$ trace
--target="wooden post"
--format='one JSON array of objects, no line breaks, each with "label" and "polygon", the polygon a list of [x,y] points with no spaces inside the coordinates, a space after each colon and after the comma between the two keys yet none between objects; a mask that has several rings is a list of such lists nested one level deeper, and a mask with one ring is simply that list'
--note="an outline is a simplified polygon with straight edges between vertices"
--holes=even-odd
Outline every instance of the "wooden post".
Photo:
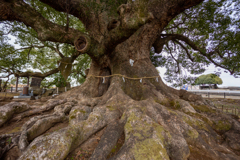
[{"label": "wooden post", "polygon": [[27,83],[27,87],[29,87],[29,77],[26,78],[28,78]]},{"label": "wooden post", "polygon": [[13,89],[13,88],[12,86],[11,89],[11,93]]},{"label": "wooden post", "polygon": [[19,77],[17,77],[16,84],[16,92],[18,92],[18,81]]},{"label": "wooden post", "polygon": [[224,100],[225,98],[225,91],[224,93]]}]

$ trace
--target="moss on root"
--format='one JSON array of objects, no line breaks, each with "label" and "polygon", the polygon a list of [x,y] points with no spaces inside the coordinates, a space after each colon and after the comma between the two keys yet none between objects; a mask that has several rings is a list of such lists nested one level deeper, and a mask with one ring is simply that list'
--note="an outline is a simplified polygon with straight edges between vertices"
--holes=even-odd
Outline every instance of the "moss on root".
[{"label": "moss on root", "polygon": [[135,159],[155,159],[153,160],[169,159],[165,146],[165,138],[168,137],[167,139],[171,139],[171,134],[167,131],[160,125],[150,119],[147,116],[140,113],[135,113],[131,112],[129,116],[125,125],[126,140],[130,139],[129,138],[137,140],[137,141],[138,142],[134,143],[133,148],[130,149],[133,154]]},{"label": "moss on root", "polygon": [[117,109],[111,106],[105,106],[111,111],[113,111]]},{"label": "moss on root", "polygon": [[166,98],[162,100],[160,100],[156,98],[154,98],[154,100],[155,102],[160,104],[164,106],[169,106],[169,100],[170,99]]},{"label": "moss on root", "polygon": [[230,130],[232,126],[230,122],[226,120],[222,121],[224,120],[220,120],[216,122],[214,122],[214,126],[213,124],[215,130],[222,132],[222,131],[226,131]]},{"label": "moss on root", "polygon": [[160,100],[156,98],[154,100],[155,102],[167,107],[169,107],[173,109],[180,109],[181,107],[180,103],[179,102],[172,99],[164,98],[166,99]]},{"label": "moss on root", "polygon": [[75,115],[71,115],[69,118],[69,120],[75,119],[77,117]]},{"label": "moss on root", "polygon": [[206,123],[210,126],[212,127],[213,126],[213,122],[203,115],[198,113],[186,112],[185,113],[193,117],[200,119]]},{"label": "moss on root", "polygon": [[174,109],[180,109],[181,107],[179,102],[174,100],[169,100],[170,107]]},{"label": "moss on root", "polygon": [[14,129],[9,132],[6,133],[9,134],[21,131],[21,127],[15,127]]},{"label": "moss on root", "polygon": [[[187,120],[187,123],[191,125],[195,125],[201,128],[205,127],[204,128],[205,131],[207,128],[206,123],[207,124],[215,130],[219,132],[225,132],[231,129],[232,125],[231,124],[228,120],[224,119],[226,120],[220,120],[216,121],[208,119],[208,118],[201,114],[197,113],[185,112],[187,114],[191,116],[201,120],[205,122],[206,124],[204,125],[198,122],[195,122]],[[205,113],[207,112],[208,113],[215,113],[216,111],[206,106],[195,106],[193,105],[195,109],[199,111],[200,110]]]},{"label": "moss on root", "polygon": [[208,132],[209,132],[209,130],[205,122],[198,119],[195,119],[189,116],[184,116],[183,119],[187,124],[194,128],[198,127],[196,128],[204,130]]},{"label": "moss on root", "polygon": [[133,151],[135,160],[136,159],[145,159],[158,160],[169,160],[169,158],[166,150],[163,145],[161,145],[156,141],[152,138],[148,139],[143,140],[145,141],[139,142],[135,145]]},{"label": "moss on root", "polygon": [[190,130],[189,131],[188,129],[187,134],[191,139],[197,139],[199,135],[199,133],[194,129]]},{"label": "moss on root", "polygon": [[74,109],[74,111],[70,113],[69,118],[69,120],[77,118],[76,117],[76,116],[79,112],[83,114],[86,114],[86,111],[82,109]]},{"label": "moss on root", "polygon": [[192,106],[195,110],[199,112],[210,113],[216,113],[216,110],[214,110],[211,108],[205,105],[193,105],[192,103]]}]

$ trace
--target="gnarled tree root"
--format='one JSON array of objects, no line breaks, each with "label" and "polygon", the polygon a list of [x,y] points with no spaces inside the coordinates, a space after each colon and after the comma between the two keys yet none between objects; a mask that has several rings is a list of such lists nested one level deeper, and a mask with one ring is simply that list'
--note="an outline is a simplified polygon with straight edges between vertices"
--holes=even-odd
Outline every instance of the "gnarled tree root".
[{"label": "gnarled tree root", "polygon": [[[112,160],[149,159],[170,159],[174,160],[201,159],[231,159],[236,160],[240,158],[240,148],[239,144],[240,130],[240,126],[239,122],[227,115],[216,109],[212,104],[208,104],[208,101],[202,100],[188,94],[182,99],[175,98],[175,99],[170,98],[154,90],[156,97],[138,101],[132,99],[124,93],[116,83],[107,90],[103,97],[94,99],[91,104],[83,97],[76,103],[69,99],[63,104],[55,105],[54,113],[50,115],[40,116],[33,118],[22,127],[22,131],[19,143],[23,143],[22,147],[24,151],[19,158],[20,160],[27,159],[65,159],[69,153],[86,141],[92,135],[106,127],[104,132],[90,159],[106,159],[108,155],[112,152],[115,145],[120,136],[124,133],[125,137],[125,141],[119,150],[109,159]],[[56,122],[60,121],[68,116],[69,120],[69,126],[51,133],[40,135],[43,133]],[[32,143],[28,144],[32,139]]]},{"label": "gnarled tree root", "polygon": [[[51,107],[47,107],[48,109],[53,107],[54,106],[55,106],[54,110],[56,111],[52,114],[45,115],[41,116],[36,116],[32,118],[22,126],[22,131],[19,142],[19,149],[23,152],[29,144],[28,142],[33,140],[35,138],[43,133],[57,123],[62,122],[67,118],[65,114],[68,114],[73,106],[76,105],[72,102],[70,102],[64,103],[67,101],[65,100],[61,101],[59,101],[52,104]],[[51,105],[46,105],[49,106]]]},{"label": "gnarled tree root", "polygon": [[31,116],[36,114],[40,114],[46,111],[53,109],[55,106],[66,103],[67,101],[67,99],[61,100],[59,100],[51,99],[46,102],[48,103],[42,106],[33,106],[32,109],[25,112],[13,118],[12,121],[18,121],[25,117]]},{"label": "gnarled tree root", "polygon": [[29,109],[29,107],[27,103],[26,103],[13,102],[9,103],[0,107],[0,127],[6,122],[10,119],[11,119],[14,114],[20,113]]},{"label": "gnarled tree root", "polygon": [[116,121],[108,125],[101,138],[98,145],[94,151],[92,155],[89,159],[90,160],[94,160],[96,159],[101,160],[105,160],[114,146],[116,145],[117,141],[122,134],[123,132],[125,123],[123,122]]},{"label": "gnarled tree root", "polygon": [[[54,132],[50,134],[37,137],[33,141],[19,159],[25,159],[30,158],[37,157],[41,159],[64,159],[68,154],[70,152],[89,137],[93,134],[107,125],[107,122],[110,122],[111,118],[117,116],[118,112],[110,111],[106,109],[106,107],[101,106],[95,108],[90,114],[83,110],[75,111],[71,111],[69,117],[70,125],[66,128]],[[85,114],[89,114],[88,118],[85,120],[77,117],[80,113]]]}]

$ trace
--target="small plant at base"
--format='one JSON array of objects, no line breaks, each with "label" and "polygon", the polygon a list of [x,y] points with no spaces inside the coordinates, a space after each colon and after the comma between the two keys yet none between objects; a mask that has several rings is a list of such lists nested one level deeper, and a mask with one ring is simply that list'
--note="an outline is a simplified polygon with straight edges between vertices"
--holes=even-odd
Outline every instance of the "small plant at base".
[{"label": "small plant at base", "polygon": [[11,136],[7,141],[9,144],[12,142]]}]

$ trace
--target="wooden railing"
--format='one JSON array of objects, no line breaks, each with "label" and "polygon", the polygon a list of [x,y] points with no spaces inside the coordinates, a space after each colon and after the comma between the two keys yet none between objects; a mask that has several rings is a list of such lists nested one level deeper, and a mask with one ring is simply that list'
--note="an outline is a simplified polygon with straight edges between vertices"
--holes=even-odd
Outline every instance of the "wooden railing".
[{"label": "wooden railing", "polygon": [[240,91],[230,91],[214,90],[188,90],[188,91],[193,93],[196,94],[200,95],[205,98],[229,98],[240,99]]}]

